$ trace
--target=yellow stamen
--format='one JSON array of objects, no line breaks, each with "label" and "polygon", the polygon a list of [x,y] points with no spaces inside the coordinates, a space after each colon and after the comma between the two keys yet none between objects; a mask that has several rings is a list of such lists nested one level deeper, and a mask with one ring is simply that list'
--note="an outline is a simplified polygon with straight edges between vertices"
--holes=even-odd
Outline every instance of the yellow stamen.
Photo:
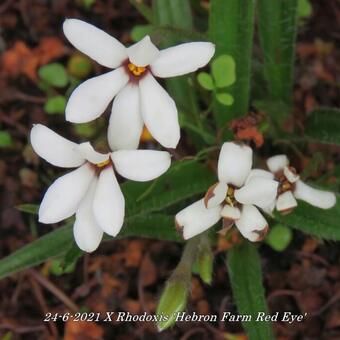
[{"label": "yellow stamen", "polygon": [[101,168],[109,164],[110,163],[110,159],[108,159],[104,161],[96,164],[97,167],[100,168]]},{"label": "yellow stamen", "polygon": [[227,204],[233,207],[234,205],[235,200],[234,195],[234,193],[235,189],[233,187],[229,186],[227,192],[225,200]]},{"label": "yellow stamen", "polygon": [[128,67],[129,70],[133,75],[138,76],[142,75],[146,70],[146,67],[143,67],[137,66],[132,63],[128,63],[127,67]]}]

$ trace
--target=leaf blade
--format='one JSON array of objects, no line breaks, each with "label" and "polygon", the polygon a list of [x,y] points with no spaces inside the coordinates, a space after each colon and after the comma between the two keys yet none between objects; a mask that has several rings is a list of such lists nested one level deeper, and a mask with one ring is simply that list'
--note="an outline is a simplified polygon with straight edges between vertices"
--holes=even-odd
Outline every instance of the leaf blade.
[{"label": "leaf blade", "polygon": [[233,247],[228,253],[227,260],[228,270],[234,298],[236,302],[238,310],[241,315],[252,315],[251,321],[243,322],[243,326],[247,332],[250,340],[254,340],[273,339],[271,324],[267,322],[255,322],[258,312],[265,312],[267,315],[267,308],[265,298],[264,288],[262,282],[262,276],[260,259],[256,246],[247,241],[242,244],[242,245]]}]

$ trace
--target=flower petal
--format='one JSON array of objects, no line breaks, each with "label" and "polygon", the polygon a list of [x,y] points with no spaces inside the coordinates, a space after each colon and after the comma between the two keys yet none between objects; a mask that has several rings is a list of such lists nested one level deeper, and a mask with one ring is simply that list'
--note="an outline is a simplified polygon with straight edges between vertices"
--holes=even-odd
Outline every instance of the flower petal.
[{"label": "flower petal", "polygon": [[143,39],[131,46],[127,49],[127,52],[130,62],[137,66],[139,66],[143,67],[148,65],[154,61],[159,56],[160,52],[157,47],[153,44],[149,36],[145,36]]},{"label": "flower petal", "polygon": [[289,161],[286,155],[282,154],[278,155],[276,155],[267,159],[267,165],[269,169],[272,173],[275,173],[284,169],[284,167],[289,165]]},{"label": "flower petal", "polygon": [[241,218],[235,221],[235,223],[238,229],[245,238],[252,242],[261,241],[264,237],[268,229],[268,225],[266,220],[258,210],[257,208],[252,205],[244,205],[241,214]]},{"label": "flower petal", "polygon": [[103,232],[101,228],[97,225],[94,217],[92,208],[95,191],[97,183],[97,179],[94,179],[91,184],[85,196],[80,203],[76,213],[76,218],[75,223],[73,227],[73,232],[75,240],[79,248],[84,251],[88,252],[92,252],[97,249],[103,236]]},{"label": "flower petal", "polygon": [[204,200],[205,205],[207,208],[211,208],[215,207],[224,201],[227,192],[228,186],[227,184],[222,182],[218,182],[209,188],[205,195]]},{"label": "flower petal", "polygon": [[241,213],[239,209],[240,208],[229,206],[231,205],[226,205],[222,208],[221,215],[222,217],[226,219],[235,221],[241,217]]},{"label": "flower petal", "polygon": [[116,236],[120,231],[124,221],[125,207],[125,200],[116,178],[112,167],[107,167],[101,171],[98,182],[93,203],[93,210],[95,219],[97,223],[103,231],[112,236]]},{"label": "flower petal", "polygon": [[96,164],[101,163],[107,160],[109,160],[110,154],[103,154],[96,151],[94,149],[90,143],[89,142],[85,142],[75,146],[75,151],[77,152],[88,161],[93,164]]},{"label": "flower petal", "polygon": [[175,218],[176,223],[176,227],[182,230],[184,239],[188,239],[193,237],[201,233],[211,227],[219,221],[221,217],[220,215],[221,207],[219,206],[210,209],[206,209],[203,198],[187,207],[178,213]]},{"label": "flower petal", "polygon": [[268,171],[260,169],[252,169],[249,174],[245,183],[245,184],[249,183],[250,180],[255,177],[260,177],[270,179],[274,179],[274,174]]},{"label": "flower petal", "polygon": [[123,61],[127,58],[126,48],[119,41],[103,31],[92,25],[77,19],[68,19],[64,21],[63,30],[66,37],[74,47],[75,47],[80,51],[93,59],[103,66],[111,68],[115,68],[121,65]]},{"label": "flower petal", "polygon": [[99,117],[104,112],[108,105],[117,93],[125,86],[129,79],[128,75],[125,71],[123,67],[122,67],[115,70],[88,80],[79,85],[72,93],[68,101],[65,112],[66,112],[66,120],[75,123],[83,123],[91,121]]},{"label": "flower petal", "polygon": [[291,191],[287,191],[278,196],[276,203],[276,209],[281,212],[288,212],[290,211],[297,206],[297,202],[292,192]]},{"label": "flower petal", "polygon": [[140,137],[143,129],[143,122],[141,114],[139,90],[139,87],[133,84],[128,83],[118,94],[114,100],[108,130],[108,139],[111,150],[120,150],[137,149],[139,144]]},{"label": "flower petal", "polygon": [[176,147],[180,138],[180,129],[178,121],[178,115],[175,103],[169,95],[158,83],[151,74],[147,74],[139,83],[140,88],[142,116],[145,124],[152,136],[161,144],[165,147],[172,148]]},{"label": "flower petal", "polygon": [[290,183],[294,183],[299,180],[300,177],[296,172],[294,168],[287,166],[285,166],[283,170],[283,172],[285,176]]},{"label": "flower petal", "polygon": [[159,57],[150,65],[152,72],[155,76],[164,78],[182,75],[193,72],[207,64],[215,53],[215,45],[209,42],[190,42],[171,47],[160,51]]},{"label": "flower petal", "polygon": [[84,164],[79,168],[59,178],[50,186],[45,195],[39,209],[39,222],[46,223],[56,223],[73,215],[76,211],[82,198],[84,197],[95,174],[93,170],[88,164]]},{"label": "flower petal", "polygon": [[234,195],[237,201],[243,204],[252,204],[256,205],[261,208],[265,208],[271,205],[271,204],[276,198],[277,194],[278,182],[276,181],[261,177],[253,177],[247,184],[239,189],[235,190]]},{"label": "flower petal", "polygon": [[147,181],[151,180],[160,176],[167,171],[170,166],[171,162],[171,157],[169,153],[164,151],[142,150],[120,150],[112,153],[111,155],[115,168],[120,175],[128,179],[136,181]]},{"label": "flower petal", "polygon": [[335,205],[336,201],[336,197],[334,193],[327,191],[319,190],[312,187],[306,184],[299,179],[296,183],[294,194],[295,198],[303,200],[316,207],[322,208],[323,209],[327,209],[331,208]]},{"label": "flower petal", "polygon": [[85,159],[80,155],[74,151],[74,147],[78,145],[77,144],[66,139],[45,126],[40,124],[36,124],[32,129],[30,135],[30,140],[33,148],[36,153],[45,160],[53,165],[66,168],[73,167],[77,167],[84,163]]},{"label": "flower petal", "polygon": [[252,164],[252,150],[249,146],[237,144],[233,142],[224,143],[220,152],[218,163],[218,177],[220,182],[224,182],[230,184],[240,187],[243,185],[250,172]]}]

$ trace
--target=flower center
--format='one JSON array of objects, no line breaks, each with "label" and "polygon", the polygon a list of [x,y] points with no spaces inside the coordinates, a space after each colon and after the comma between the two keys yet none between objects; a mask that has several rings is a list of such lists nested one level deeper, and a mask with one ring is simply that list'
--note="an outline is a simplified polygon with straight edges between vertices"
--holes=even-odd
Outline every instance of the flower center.
[{"label": "flower center", "polygon": [[110,163],[110,159],[108,157],[108,159],[102,162],[94,164],[99,168],[102,168],[106,166]]},{"label": "flower center", "polygon": [[[279,182],[278,191],[278,195],[288,191],[294,191],[295,185],[295,183],[291,182],[286,176],[284,172],[285,171],[279,171],[279,172],[275,174],[275,179]],[[289,169],[293,174],[297,174],[296,170],[295,168],[290,166]]]},{"label": "flower center", "polygon": [[228,188],[225,199],[225,202],[229,205],[233,207],[236,203],[236,200],[234,196],[235,189],[234,187],[229,185]]},{"label": "flower center", "polygon": [[138,77],[142,75],[146,70],[146,67],[137,66],[134,64],[130,62],[127,65],[128,70],[135,76]]}]

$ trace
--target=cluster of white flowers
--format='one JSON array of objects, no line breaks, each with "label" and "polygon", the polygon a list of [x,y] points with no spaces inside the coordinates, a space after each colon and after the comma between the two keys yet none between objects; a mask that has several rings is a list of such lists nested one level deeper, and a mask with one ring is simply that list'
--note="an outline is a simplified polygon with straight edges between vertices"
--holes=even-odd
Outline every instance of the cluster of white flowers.
[{"label": "cluster of white flowers", "polygon": [[[63,28],[66,37],[77,49],[102,65],[114,70],[86,81],[77,87],[70,96],[66,109],[66,120],[75,123],[89,122],[99,117],[113,100],[108,132],[108,143],[112,151],[104,154],[95,151],[89,142],[77,144],[62,137],[43,125],[35,125],[31,132],[31,143],[38,155],[55,166],[77,169],[57,179],[47,190],[39,209],[39,221],[45,223],[56,223],[75,214],[74,235],[76,242],[82,250],[92,252],[98,247],[104,232],[115,237],[124,223],[125,201],[115,175],[115,171],[125,178],[136,181],[148,181],[156,178],[167,171],[171,163],[171,156],[167,151],[137,150],[144,124],[155,139],[164,147],[175,148],[180,138],[177,108],[173,100],[154,77],[165,78],[186,74],[206,65],[214,55],[215,47],[211,42],[190,42],[159,51],[147,36],[137,43],[127,48],[114,38],[92,25],[76,19],[69,19],[64,22]],[[270,214],[276,206],[278,211],[287,212],[297,205],[295,198],[302,199],[321,208],[329,208],[335,204],[335,195],[312,188],[301,181],[285,155],[278,155],[267,160],[269,171],[252,169],[252,151],[250,147],[228,141],[222,147],[218,163],[218,182],[208,190],[204,198],[184,209],[176,215],[176,224],[186,240],[209,228],[222,218],[225,231],[235,224],[243,236],[251,241],[262,240],[269,226],[258,208]]]},{"label": "cluster of white flowers", "polygon": [[158,177],[168,170],[171,163],[171,156],[167,151],[137,150],[144,124],[156,140],[165,147],[176,148],[180,138],[177,108],[173,100],[154,77],[165,78],[186,74],[206,65],[214,55],[215,47],[211,42],[198,42],[186,43],[159,51],[148,36],[126,49],[119,41],[92,25],[77,19],[69,19],[64,22],[63,29],[66,37],[76,48],[103,66],[114,70],[86,81],[78,86],[70,96],[66,109],[66,120],[75,123],[85,123],[98,118],[114,98],[108,130],[108,143],[112,151],[104,154],[96,152],[89,142],[77,144],[62,137],[43,125],[35,125],[31,132],[31,144],[38,155],[55,166],[77,169],[57,179],[47,190],[39,209],[39,221],[43,223],[56,223],[75,214],[74,235],[76,242],[81,249],[88,252],[94,251],[98,247],[104,232],[115,237],[124,223],[125,201],[115,175],[115,171],[125,178],[135,181],[148,181]]},{"label": "cluster of white flowers", "polygon": [[238,144],[234,142],[225,142],[222,147],[218,162],[218,183],[209,188],[204,198],[190,205],[178,213],[175,219],[177,228],[181,231],[184,239],[188,239],[201,233],[216,224],[219,220],[223,219],[223,229],[225,233],[234,223],[242,235],[250,241],[261,241],[269,230],[267,222],[257,207],[270,215],[276,207],[279,212],[287,213],[297,206],[296,198],[303,200],[319,208],[327,209],[335,206],[336,198],[335,193],[318,190],[301,181],[294,168],[289,166],[287,155],[278,155],[267,159],[267,165],[270,171],[259,169],[252,169],[252,150],[247,146]]}]

